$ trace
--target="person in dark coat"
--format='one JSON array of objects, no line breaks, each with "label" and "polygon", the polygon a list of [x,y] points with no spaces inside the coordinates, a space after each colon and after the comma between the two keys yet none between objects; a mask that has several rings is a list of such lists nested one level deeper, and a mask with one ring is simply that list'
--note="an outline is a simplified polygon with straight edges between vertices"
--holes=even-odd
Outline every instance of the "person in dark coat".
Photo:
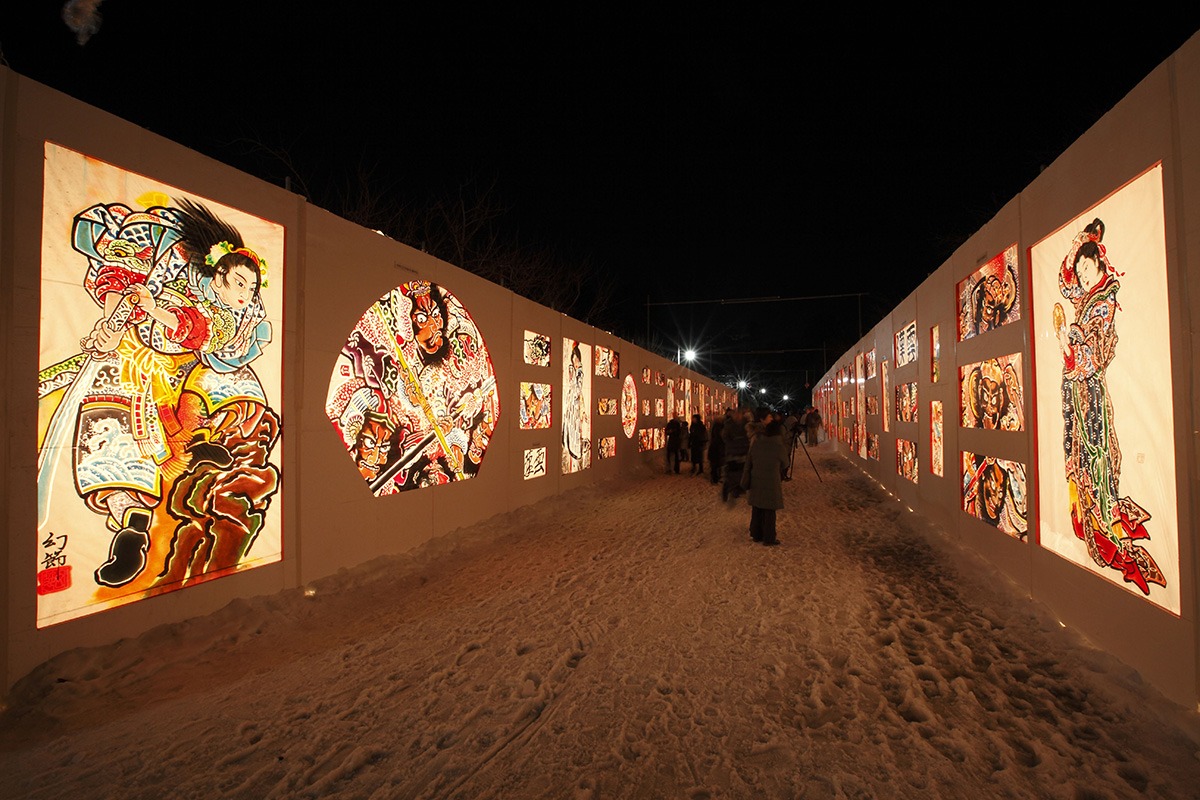
[{"label": "person in dark coat", "polygon": [[711,482],[714,486],[719,483],[721,470],[724,460],[724,447],[723,430],[726,418],[724,415],[717,415],[713,421],[710,433],[710,441],[708,451],[708,457],[710,465]]},{"label": "person in dark coat", "polygon": [[780,422],[772,421],[765,425],[750,447],[742,477],[742,486],[748,489],[748,501],[752,508],[750,527],[751,538],[768,546],[778,545],[776,526],[776,511],[784,507],[782,489],[782,471],[787,467],[787,454],[782,443]]},{"label": "person in dark coat", "polygon": [[742,492],[741,482],[743,465],[749,449],[749,439],[746,425],[754,419],[750,412],[731,411],[727,413],[727,419],[723,431],[725,446],[725,480],[722,487],[722,500],[739,497]]},{"label": "person in dark coat", "polygon": [[667,473],[673,470],[677,475],[680,471],[681,448],[686,430],[686,425],[680,418],[674,417],[665,425],[667,469]]},{"label": "person in dark coat", "polygon": [[703,467],[704,447],[708,439],[708,431],[699,414],[694,414],[688,433],[688,445],[691,455],[692,468],[691,475],[699,475],[703,473]]},{"label": "person in dark coat", "polygon": [[819,412],[816,408],[810,407],[807,415],[805,418],[805,423],[807,438],[806,444],[814,446],[818,444],[818,439],[819,431],[823,421]]}]

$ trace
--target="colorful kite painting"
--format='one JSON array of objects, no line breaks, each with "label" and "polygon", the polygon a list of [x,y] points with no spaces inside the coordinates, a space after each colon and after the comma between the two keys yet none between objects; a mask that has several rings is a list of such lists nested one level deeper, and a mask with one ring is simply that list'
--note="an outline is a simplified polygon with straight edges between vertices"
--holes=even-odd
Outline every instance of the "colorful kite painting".
[{"label": "colorful kite painting", "polygon": [[520,382],[520,413],[519,428],[523,430],[546,429],[550,428],[552,423],[552,393],[550,384]]},{"label": "colorful kite painting", "polygon": [[957,285],[958,306],[958,337],[960,341],[985,333],[1020,319],[1020,294],[1017,273],[1017,245],[1013,244],[994,257]]},{"label": "colorful kite painting", "polygon": [[636,428],[638,409],[638,398],[636,384],[631,374],[627,374],[623,384],[621,399],[621,416],[623,432],[627,438],[633,438]]},{"label": "colorful kite painting", "polygon": [[280,560],[282,551],[280,503],[280,429],[284,227],[46,142],[41,247],[41,323],[39,344],[36,569],[37,627],[43,627]]},{"label": "colorful kite painting", "polygon": [[564,337],[563,344],[562,445],[561,467],[563,475],[578,472],[591,467],[592,444],[591,419],[591,372],[586,368],[591,358],[591,346]]},{"label": "colorful kite painting", "polygon": [[524,333],[523,357],[526,364],[537,366],[550,366],[551,346],[550,337],[527,330]]},{"label": "colorful kite painting", "polygon": [[1024,431],[1024,404],[1021,373],[1022,364],[1020,352],[961,367],[959,371],[960,389],[961,425],[966,428],[980,428],[991,430]]},{"label": "colorful kite painting", "polygon": [[619,377],[619,354],[614,350],[597,345],[595,351],[594,374],[598,377],[602,377],[615,378]]},{"label": "colorful kite painting", "polygon": [[930,430],[931,452],[930,460],[932,473],[937,476],[943,476],[944,466],[944,415],[943,402],[939,400],[932,400],[930,404]]},{"label": "colorful kite painting", "polygon": [[[342,347],[329,382],[325,411],[360,475],[376,497],[470,479],[480,470],[500,413],[495,374],[483,337],[467,310],[451,292],[435,283],[417,279],[394,288],[370,306],[362,315]],[[522,386],[522,419],[535,426],[548,424],[550,394],[542,383]]]},{"label": "colorful kite painting", "polygon": [[962,508],[968,514],[1022,541],[1026,539],[1028,526],[1027,521],[1026,470],[1022,463],[962,452]]},{"label": "colorful kite painting", "polygon": [[896,443],[897,455],[897,474],[917,484],[919,478],[917,452],[916,443],[903,439],[897,439]]}]

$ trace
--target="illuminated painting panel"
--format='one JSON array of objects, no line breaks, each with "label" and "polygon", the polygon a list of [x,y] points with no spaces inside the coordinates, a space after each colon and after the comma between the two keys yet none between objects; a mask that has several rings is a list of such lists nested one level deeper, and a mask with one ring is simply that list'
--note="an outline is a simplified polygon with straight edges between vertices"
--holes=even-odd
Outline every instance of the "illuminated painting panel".
[{"label": "illuminated painting panel", "polygon": [[867,379],[872,379],[876,377],[877,372],[876,351],[874,347],[865,354],[866,376]]},{"label": "illuminated painting panel", "polygon": [[619,355],[616,351],[597,345],[595,348],[595,353],[594,374],[599,377],[617,378],[619,374]]},{"label": "illuminated painting panel", "polygon": [[577,473],[591,466],[591,373],[586,367],[591,361],[591,346],[569,338],[563,338],[562,452],[562,474]]},{"label": "illuminated painting panel", "polygon": [[520,387],[520,429],[526,430],[550,428],[552,423],[552,401],[551,386],[548,384],[521,382]]},{"label": "illuminated painting panel", "polygon": [[525,329],[523,353],[525,363],[537,366],[550,366],[551,342],[549,337]]},{"label": "illuminated painting panel", "polygon": [[962,456],[962,509],[967,513],[1024,542],[1027,536],[1027,513],[1026,470],[1024,465],[1017,462],[974,454],[963,451]]},{"label": "illuminated painting panel", "polygon": [[641,401],[642,405],[642,412],[643,416],[649,416],[651,412],[650,399],[644,399]]},{"label": "illuminated painting panel", "polygon": [[675,394],[675,383],[674,379],[666,379],[666,391],[665,412],[674,415],[678,413],[675,407],[676,403]]},{"label": "illuminated painting panel", "polygon": [[657,398],[655,401],[655,417],[665,417],[665,401],[661,398]]},{"label": "illuminated painting panel", "polygon": [[[376,497],[469,479],[479,472],[500,412],[494,372],[483,337],[461,302],[445,288],[421,279],[397,286],[370,306],[358,321],[337,358],[329,383],[325,411],[359,472]],[[542,399],[545,414],[549,414],[549,392]]]},{"label": "illuminated painting panel", "polygon": [[653,428],[653,446],[655,450],[663,449],[665,446],[665,433],[664,429],[660,427]]},{"label": "illuminated painting panel", "polygon": [[879,398],[873,395],[869,395],[866,399],[866,411],[867,415],[879,415]]},{"label": "illuminated painting panel", "polygon": [[39,350],[36,568],[32,563],[28,587],[37,586],[36,625],[43,627],[280,560],[282,547],[280,503],[280,429],[284,227],[46,142],[44,149]]},{"label": "illuminated painting panel", "polygon": [[616,444],[616,439],[614,435],[609,437],[603,437],[599,440],[597,452],[599,459],[611,458],[615,456]]},{"label": "illuminated painting panel", "polygon": [[661,386],[665,385],[664,377],[661,371],[655,371],[654,376],[654,381],[656,386]]},{"label": "illuminated painting panel", "polygon": [[646,452],[654,449],[654,442],[653,429],[638,429],[639,452]]},{"label": "illuminated painting panel", "polygon": [[917,413],[918,395],[917,390],[918,384],[914,382],[900,384],[895,387],[895,410],[897,422],[917,422]]},{"label": "illuminated painting panel", "polygon": [[1021,377],[1021,353],[1016,353],[964,366],[959,369],[961,421],[962,427],[1015,431],[1024,430],[1023,393]]},{"label": "illuminated painting panel", "polygon": [[638,401],[636,385],[632,375],[627,373],[623,386],[621,398],[621,409],[622,429],[627,438],[633,438],[636,428]]},{"label": "illuminated painting panel", "polygon": [[897,472],[901,476],[917,484],[919,476],[916,443],[903,439],[897,439],[896,443],[897,455]]},{"label": "illuminated painting panel", "polygon": [[1020,319],[1020,294],[1017,276],[1017,247],[1015,243],[993,258],[957,285],[958,310],[958,335],[960,342]]},{"label": "illuminated painting panel", "polygon": [[891,406],[887,401],[890,397],[889,390],[889,363],[886,359],[880,362],[881,385],[882,387],[881,394],[883,409],[883,418],[882,423],[884,432],[890,432]]},{"label": "illuminated painting panel", "polygon": [[651,371],[649,367],[644,367],[642,371],[642,382],[645,384],[650,384],[651,376]]},{"label": "illuminated painting panel", "polygon": [[905,366],[917,360],[918,352],[916,322],[912,321],[894,335],[895,354],[895,364],[897,368]]},{"label": "illuminated painting panel", "polygon": [[855,356],[854,368],[855,372],[855,403],[854,414],[856,418],[855,427],[856,438],[855,447],[860,458],[867,459],[867,448],[865,418],[865,382],[866,378],[865,371],[865,354],[860,353]]},{"label": "illuminated painting panel", "polygon": [[528,480],[546,475],[547,448],[541,447],[539,448],[533,448],[524,450],[523,457],[523,479]]},{"label": "illuminated painting panel", "polygon": [[1173,613],[1180,614],[1179,545],[1164,214],[1161,165],[1155,166],[1036,244],[1031,250],[1039,468],[1039,540],[1045,547]]},{"label": "illuminated painting panel", "polygon": [[931,329],[930,335],[931,343],[931,382],[938,383],[940,376],[940,333],[938,325],[934,325]]},{"label": "illuminated painting panel", "polygon": [[877,461],[880,459],[879,448],[879,438],[878,434],[869,434],[868,437],[868,448],[867,446],[868,457]]},{"label": "illuminated painting panel", "polygon": [[617,415],[618,405],[616,398],[599,398],[597,402],[598,404],[598,415],[604,416]]},{"label": "illuminated painting panel", "polygon": [[931,451],[930,457],[931,471],[936,476],[943,476],[944,452],[944,412],[942,400],[932,400],[930,406],[930,429]]}]

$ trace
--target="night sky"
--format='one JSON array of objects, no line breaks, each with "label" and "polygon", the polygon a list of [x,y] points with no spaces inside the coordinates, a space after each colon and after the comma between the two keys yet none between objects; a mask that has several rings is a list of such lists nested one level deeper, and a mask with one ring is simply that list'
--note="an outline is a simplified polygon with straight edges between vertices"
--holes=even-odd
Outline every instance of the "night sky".
[{"label": "night sky", "polygon": [[506,211],[496,225],[521,244],[590,266],[615,292],[609,307],[588,321],[639,343],[646,342],[646,303],[863,293],[861,297],[780,303],[652,306],[651,342],[664,354],[689,344],[701,351],[700,369],[723,380],[739,376],[795,395],[859,337],[870,328],[1200,26],[1200,4],[1112,17],[1084,5],[1036,18],[1024,11],[971,20],[905,9],[874,13],[732,10],[698,13],[691,7],[535,14],[513,5],[481,15],[466,6],[421,11],[406,5],[366,10],[358,3],[330,4],[311,12],[294,3],[154,3],[107,0],[98,31],[81,47],[60,17],[60,2],[9,2],[0,11],[0,47],[9,68],[249,173],[293,188],[333,212],[364,184],[374,197],[416,208],[433,198],[488,189]]}]

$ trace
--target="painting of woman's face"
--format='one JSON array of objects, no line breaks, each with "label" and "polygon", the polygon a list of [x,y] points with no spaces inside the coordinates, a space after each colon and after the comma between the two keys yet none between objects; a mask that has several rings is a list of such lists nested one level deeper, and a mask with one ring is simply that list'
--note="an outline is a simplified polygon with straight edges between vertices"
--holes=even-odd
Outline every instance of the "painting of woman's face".
[{"label": "painting of woman's face", "polygon": [[239,264],[232,267],[223,274],[217,274],[212,281],[211,286],[218,299],[228,307],[235,310],[245,308],[253,300],[258,288],[258,280],[252,269],[244,265]]},{"label": "painting of woman's face", "polygon": [[1081,285],[1085,291],[1089,291],[1099,282],[1101,271],[1096,258],[1084,255],[1078,258],[1075,265],[1076,275]]}]

